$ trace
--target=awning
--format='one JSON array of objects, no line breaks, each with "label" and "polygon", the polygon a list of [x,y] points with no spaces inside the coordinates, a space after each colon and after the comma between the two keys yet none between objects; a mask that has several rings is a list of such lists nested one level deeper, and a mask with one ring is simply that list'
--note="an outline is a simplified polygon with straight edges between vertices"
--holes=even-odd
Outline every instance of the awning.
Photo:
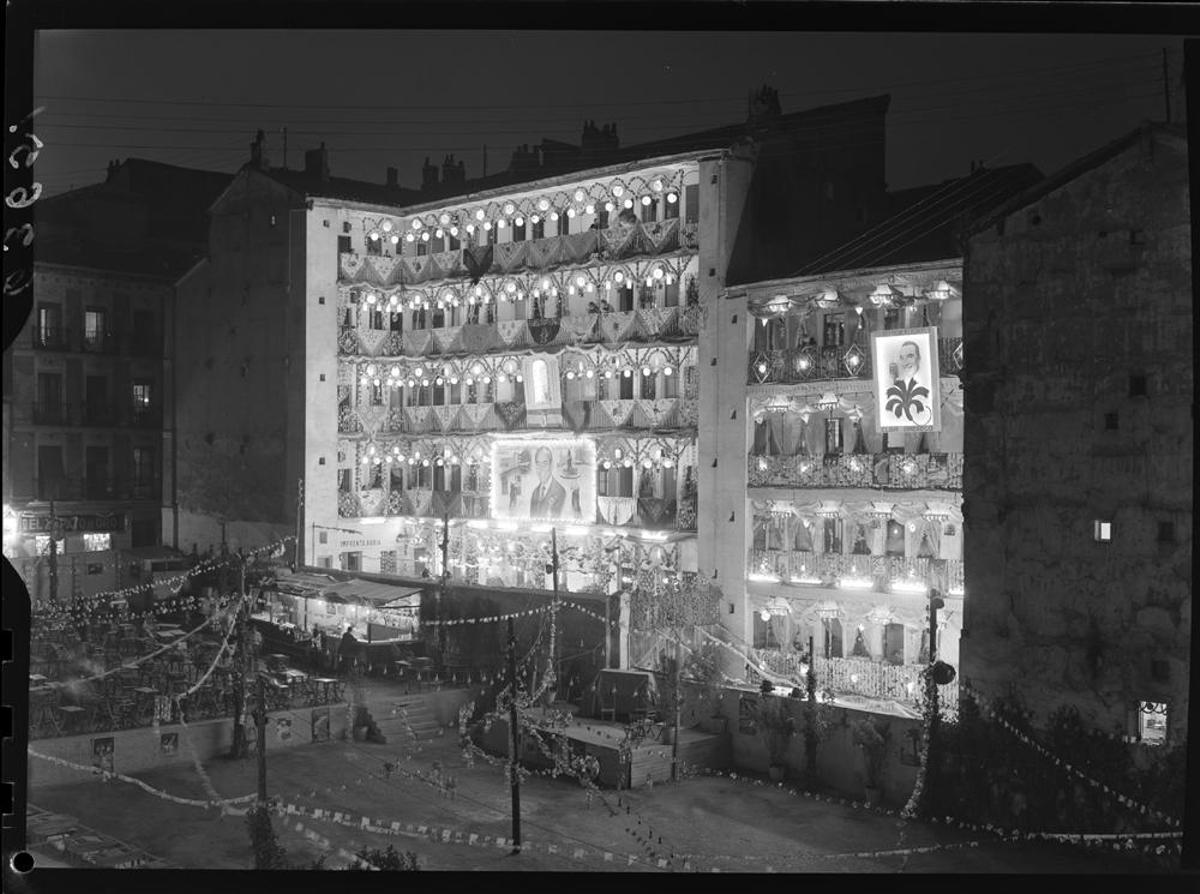
[{"label": "awning", "polygon": [[327,599],[336,596],[376,607],[408,607],[419,605],[421,589],[375,582],[358,579],[346,580],[329,587],[324,591]]}]

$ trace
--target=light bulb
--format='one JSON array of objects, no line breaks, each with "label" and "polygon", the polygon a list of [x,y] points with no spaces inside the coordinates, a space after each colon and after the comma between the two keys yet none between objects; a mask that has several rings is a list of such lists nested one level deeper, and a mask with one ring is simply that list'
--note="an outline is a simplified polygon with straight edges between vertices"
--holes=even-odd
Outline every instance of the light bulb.
[{"label": "light bulb", "polygon": [[481,208],[476,210],[475,216],[476,220],[483,221],[486,215],[484,210]]},{"label": "light bulb", "polygon": [[415,230],[419,230],[423,226],[422,222],[418,217],[412,220],[411,226]]},{"label": "light bulb", "polygon": [[613,195],[619,198],[624,192],[623,186],[619,184],[615,184],[612,189]]},{"label": "light bulb", "polygon": [[633,205],[632,199],[626,198],[622,206],[626,209],[632,209]]},{"label": "light bulb", "polygon": [[677,202],[678,198],[677,194],[674,192],[670,192],[667,196],[668,202],[673,203]]},{"label": "light bulb", "polygon": [[652,197],[648,195],[642,197],[641,202],[643,206],[647,206],[651,205],[652,201]]},{"label": "light bulb", "polygon": [[368,238],[372,241],[376,241],[380,238],[379,233],[373,230],[368,234]]},{"label": "light bulb", "polygon": [[457,238],[459,230],[456,225],[451,227],[449,232],[451,236]]}]

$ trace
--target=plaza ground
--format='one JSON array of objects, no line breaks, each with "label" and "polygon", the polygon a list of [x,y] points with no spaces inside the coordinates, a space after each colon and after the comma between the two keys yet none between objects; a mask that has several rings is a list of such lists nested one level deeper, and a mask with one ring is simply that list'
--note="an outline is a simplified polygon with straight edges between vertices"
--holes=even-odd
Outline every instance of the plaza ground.
[{"label": "plaza ground", "polygon": [[[511,793],[501,765],[478,759],[469,766],[460,749],[456,728],[415,742],[397,717],[377,717],[388,744],[336,741],[268,752],[268,792],[280,802],[351,813],[356,828],[308,816],[274,816],[273,825],[292,862],[305,866],[324,853],[333,867],[346,864],[339,852],[393,845],[416,853],[424,870],[709,872],[852,873],[1146,873],[1153,867],[1122,854],[1043,842],[1011,843],[946,824],[902,823],[895,816],[796,794],[752,777],[701,776],[620,793],[608,789],[591,799],[576,780],[534,774],[521,784],[520,796],[523,853],[515,856],[494,840],[511,836]],[[89,778],[77,784],[32,790],[30,800],[40,808],[71,816],[182,868],[246,869],[253,863],[244,819],[215,810],[175,804],[127,783]],[[216,758],[203,765],[211,784],[222,797],[244,796],[256,790],[256,761]],[[181,765],[137,774],[147,784],[178,797],[208,799],[206,786],[195,766]],[[359,816],[401,825],[401,835],[389,835],[357,828]],[[926,854],[888,852],[936,847]],[[406,824],[426,827],[425,832],[403,832]]]}]

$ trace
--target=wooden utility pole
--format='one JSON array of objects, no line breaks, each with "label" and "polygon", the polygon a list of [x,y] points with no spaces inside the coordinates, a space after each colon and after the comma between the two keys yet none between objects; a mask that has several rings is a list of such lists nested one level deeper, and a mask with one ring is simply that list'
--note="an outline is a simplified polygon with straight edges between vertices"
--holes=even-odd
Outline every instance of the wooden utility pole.
[{"label": "wooden utility pole", "polygon": [[508,669],[510,700],[510,775],[511,789],[513,856],[521,852],[520,823],[519,763],[520,755],[520,740],[518,720],[516,662],[516,646],[513,618],[507,620],[508,634]]},{"label": "wooden utility pole", "polygon": [[257,681],[257,691],[258,703],[255,716],[257,729],[257,767],[258,773],[257,796],[257,805],[261,810],[267,806],[267,795],[266,776],[267,772],[266,755],[266,728],[267,714],[265,681],[263,676],[259,673]]},{"label": "wooden utility pole", "polygon": [[234,716],[233,739],[230,754],[231,758],[243,758],[247,756],[248,748],[245,720],[246,701],[251,672],[251,661],[248,622],[248,606],[245,587],[245,564],[240,562],[240,597],[236,619],[237,629],[235,634],[238,652],[236,663],[238,667],[233,688],[233,712]]},{"label": "wooden utility pole", "polygon": [[[298,570],[300,566],[300,558],[302,542],[302,529],[304,498],[304,478],[298,479],[298,489],[296,519],[296,529],[294,549],[293,570]],[[285,147],[286,145],[286,127],[285,129]]]},{"label": "wooden utility pole", "polygon": [[50,601],[56,605],[58,601],[58,543],[61,532],[59,521],[55,513],[53,500],[51,500],[49,508],[50,512],[49,547],[48,559]]},{"label": "wooden utility pole", "polygon": [[551,528],[551,536],[552,556],[551,567],[553,594],[551,610],[550,645],[550,667],[551,679],[548,694],[551,704],[557,700],[559,681],[559,639],[557,635],[559,603],[558,575],[559,565],[556,536],[556,528]]},{"label": "wooden utility pole", "polygon": [[443,516],[441,547],[441,572],[439,576],[439,585],[436,598],[436,615],[438,623],[437,640],[437,647],[439,664],[443,661],[446,644],[446,626],[443,622],[442,610],[449,573],[448,561],[449,531],[448,511]]}]

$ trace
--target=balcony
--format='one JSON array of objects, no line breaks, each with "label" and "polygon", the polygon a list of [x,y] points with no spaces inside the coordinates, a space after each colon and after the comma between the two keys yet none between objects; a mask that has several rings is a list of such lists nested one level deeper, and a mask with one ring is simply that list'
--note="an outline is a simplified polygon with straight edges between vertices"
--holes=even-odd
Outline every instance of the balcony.
[{"label": "balcony", "polygon": [[900,490],[928,489],[961,491],[964,460],[962,453],[928,454],[905,454],[882,453],[877,454],[766,456],[748,456],[748,482],[750,487],[811,488],[849,487]]},{"label": "balcony", "polygon": [[157,501],[161,493],[161,480],[151,477],[137,477],[130,479],[122,479],[117,482],[118,491],[120,498],[135,501]]},{"label": "balcony", "polygon": [[60,401],[35,401],[32,406],[32,413],[33,423],[37,425],[71,425],[71,415],[69,405]]},{"label": "balcony", "polygon": [[564,401],[562,405],[564,424],[574,432],[632,429],[656,430],[696,427],[698,410],[695,400],[675,397],[673,398],[570,401]]},{"label": "balcony", "polygon": [[33,328],[33,348],[37,350],[60,351],[69,350],[70,330],[60,326],[39,326]]},{"label": "balcony", "polygon": [[747,557],[747,574],[774,577],[783,582],[805,582],[815,586],[834,587],[836,580],[852,579],[871,580],[875,590],[885,589],[891,583],[911,581],[935,586],[940,584],[947,590],[962,590],[964,582],[963,560],[946,559],[944,576],[935,563],[940,560],[921,557],[831,554],[750,547]]},{"label": "balcony", "polygon": [[[870,379],[872,372],[869,343],[854,342],[847,345],[818,347],[813,345],[798,348],[757,351],[751,351],[747,380],[750,385],[775,384],[794,384],[813,381],[847,379]],[[962,337],[938,338],[940,377],[961,374],[963,362]]]},{"label": "balcony", "polygon": [[129,422],[132,426],[140,428],[162,428],[162,422],[161,407],[141,405],[135,405],[131,410]]},{"label": "balcony", "polygon": [[162,339],[155,333],[142,333],[134,333],[128,340],[128,354],[136,356],[157,356],[163,353]]},{"label": "balcony", "polygon": [[82,479],[71,479],[64,477],[55,477],[47,476],[34,479],[34,491],[35,499],[39,501],[76,501],[84,499],[84,483]]},{"label": "balcony", "polygon": [[[697,225],[673,218],[660,221],[613,226],[606,229],[492,245],[489,267],[475,273],[507,275],[530,271],[550,270],[572,262],[582,264],[594,258],[611,261],[660,255],[679,250],[698,250]],[[471,247],[414,256],[395,256],[346,253],[339,254],[338,281],[388,286],[400,282],[410,286],[469,275],[468,260],[487,259],[487,247]]]},{"label": "balcony", "polygon": [[82,405],[81,424],[87,426],[93,426],[112,427],[120,424],[120,415],[117,407],[111,403],[103,402],[87,402]]},{"label": "balcony", "polygon": [[589,312],[537,319],[507,320],[490,323],[467,322],[398,332],[339,326],[338,349],[340,356],[396,356],[419,357],[443,354],[478,354],[534,348],[588,344],[610,344],[695,341],[700,327],[700,308],[694,306],[654,307],[623,311]]},{"label": "balcony", "polygon": [[105,331],[96,331],[94,332],[85,332],[81,344],[81,349],[84,353],[101,354],[119,354],[121,348],[119,336],[115,332]]}]

